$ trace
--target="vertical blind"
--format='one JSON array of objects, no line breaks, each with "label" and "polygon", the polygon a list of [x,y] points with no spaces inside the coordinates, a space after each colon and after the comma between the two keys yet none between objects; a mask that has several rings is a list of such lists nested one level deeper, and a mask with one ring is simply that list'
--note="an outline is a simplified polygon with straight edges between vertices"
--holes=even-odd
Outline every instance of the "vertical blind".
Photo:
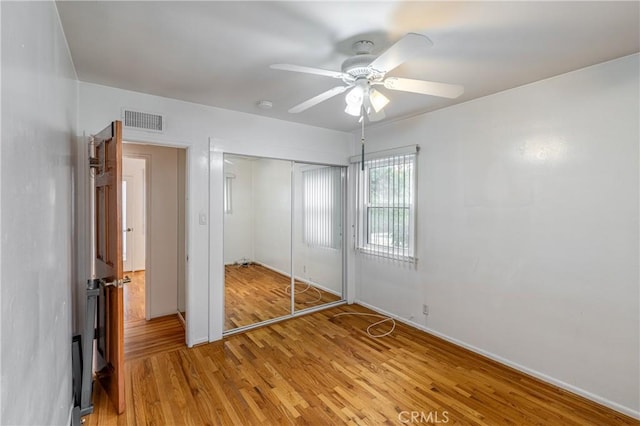
[{"label": "vertical blind", "polygon": [[316,167],[302,172],[303,188],[303,238],[305,243],[311,246],[337,249],[341,247],[342,210],[341,179],[342,173],[340,167]]},{"label": "vertical blind", "polygon": [[226,173],[224,183],[224,191],[223,189],[224,196],[223,201],[224,213],[229,214],[233,213],[232,206],[232,181],[235,177],[235,175],[230,173]]},{"label": "vertical blind", "polygon": [[358,220],[358,248],[363,251],[376,256],[408,261],[415,261],[415,196],[416,156],[415,152],[406,154],[396,154],[365,160],[364,169],[359,175],[358,206],[359,211]]}]

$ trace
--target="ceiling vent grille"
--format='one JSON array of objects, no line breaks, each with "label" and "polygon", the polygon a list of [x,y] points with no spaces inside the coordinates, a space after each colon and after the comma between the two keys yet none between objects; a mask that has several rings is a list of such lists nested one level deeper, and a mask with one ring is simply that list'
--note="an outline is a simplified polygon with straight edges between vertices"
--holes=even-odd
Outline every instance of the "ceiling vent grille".
[{"label": "ceiling vent grille", "polygon": [[141,130],[156,132],[164,132],[165,123],[164,116],[159,114],[145,112],[128,109],[123,109],[124,126],[130,128]]}]

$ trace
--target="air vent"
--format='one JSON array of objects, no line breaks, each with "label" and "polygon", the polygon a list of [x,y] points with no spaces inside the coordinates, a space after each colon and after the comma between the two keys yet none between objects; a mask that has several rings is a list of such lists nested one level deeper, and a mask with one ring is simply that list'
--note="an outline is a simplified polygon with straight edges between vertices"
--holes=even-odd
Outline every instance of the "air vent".
[{"label": "air vent", "polygon": [[125,127],[148,131],[159,132],[164,132],[165,121],[163,116],[159,114],[137,111],[129,109],[123,109],[123,117],[124,121],[123,123]]}]

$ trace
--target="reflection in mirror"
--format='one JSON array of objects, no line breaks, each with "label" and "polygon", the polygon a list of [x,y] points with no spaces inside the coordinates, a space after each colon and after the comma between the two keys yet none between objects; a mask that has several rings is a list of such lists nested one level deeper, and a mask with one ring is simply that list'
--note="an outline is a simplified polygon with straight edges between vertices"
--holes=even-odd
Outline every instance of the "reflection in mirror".
[{"label": "reflection in mirror", "polygon": [[291,313],[290,282],[291,258],[291,162],[285,161],[224,154],[224,252],[225,274],[225,331],[292,314]]},{"label": "reflection in mirror", "polygon": [[294,166],[294,244],[295,298],[294,306],[297,311],[341,300],[343,293],[343,197],[344,171],[342,167],[316,165],[297,163]]},{"label": "reflection in mirror", "polygon": [[178,293],[177,297],[178,311],[182,317],[183,321],[186,321],[186,264],[187,260],[186,233],[186,206],[187,202],[186,181],[186,149],[177,149],[178,158],[177,175],[178,211],[178,232],[177,236],[178,242],[178,268],[177,281]]}]

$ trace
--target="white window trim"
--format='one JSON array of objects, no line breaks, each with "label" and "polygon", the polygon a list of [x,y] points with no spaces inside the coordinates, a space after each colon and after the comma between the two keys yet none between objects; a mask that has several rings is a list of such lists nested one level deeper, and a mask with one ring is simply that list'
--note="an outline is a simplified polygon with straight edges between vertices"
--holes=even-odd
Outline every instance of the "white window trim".
[{"label": "white window trim", "polygon": [[[400,155],[404,155],[417,154],[420,149],[419,145],[409,145],[407,146],[399,147],[390,149],[366,153],[364,157],[365,162],[370,160],[386,158]],[[356,155],[351,157],[350,158],[350,163],[358,163],[358,164],[362,162],[362,155]]]},{"label": "white window trim", "polygon": [[[358,252],[370,255],[411,263],[417,262],[416,249],[417,251],[416,236],[417,220],[416,216],[417,206],[417,154],[420,148],[416,145],[376,152],[365,155],[365,170],[362,172],[361,161],[361,156],[355,156],[351,158],[351,163],[357,163],[357,203],[356,208],[357,216],[356,220],[357,228],[355,245]],[[391,159],[398,156],[412,156],[411,160],[413,164],[413,172],[410,183],[410,190],[412,194],[412,202],[408,204],[409,212],[409,244],[408,249],[398,249],[371,244],[367,241],[368,233],[368,210],[371,206],[368,199],[369,193],[369,170],[372,160],[378,160],[383,163],[385,159]]]}]

